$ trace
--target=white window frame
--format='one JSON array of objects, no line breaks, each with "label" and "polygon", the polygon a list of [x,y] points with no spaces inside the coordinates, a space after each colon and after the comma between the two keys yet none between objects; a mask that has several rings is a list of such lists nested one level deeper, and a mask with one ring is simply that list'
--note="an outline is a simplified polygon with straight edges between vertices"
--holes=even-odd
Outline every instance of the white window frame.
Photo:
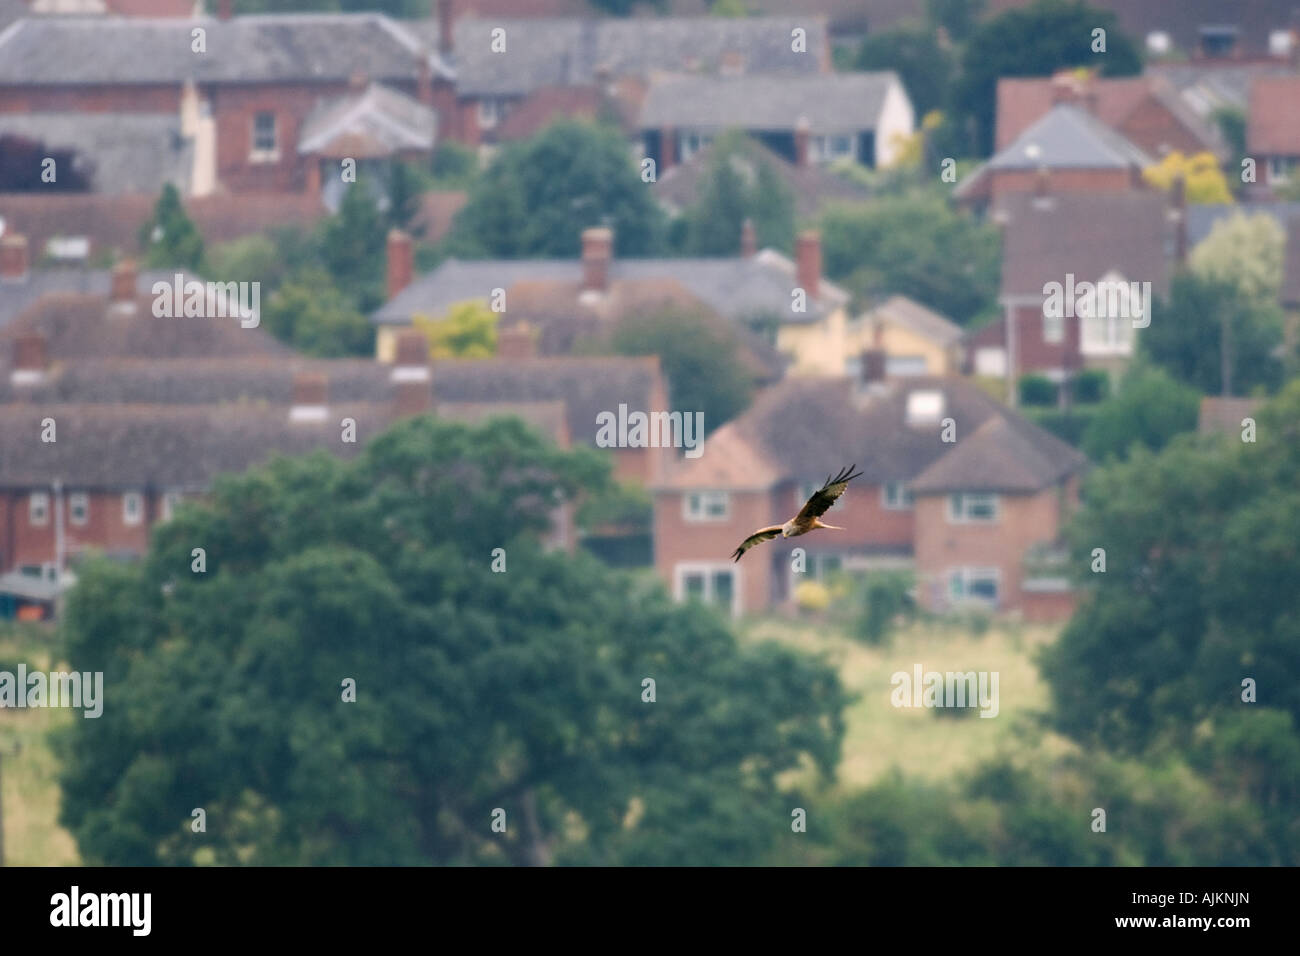
[{"label": "white window frame", "polygon": [[[123,516],[123,525],[128,526],[137,526],[143,523],[145,503],[143,493],[138,491],[127,491],[122,494]],[[132,514],[131,502],[135,502],[134,518]]]},{"label": "white window frame", "polygon": [[[848,133],[820,134],[810,137],[810,146],[811,158],[814,162],[823,163],[828,163],[841,159],[857,159],[856,142],[856,137]],[[837,148],[836,140],[843,140],[846,148]]]},{"label": "white window frame", "polygon": [[686,581],[687,576],[695,574],[702,575],[704,579],[703,603],[715,606],[714,585],[714,574],[726,573],[731,577],[732,589],[730,613],[732,617],[738,616],[741,608],[742,578],[743,569],[733,562],[710,562],[689,561],[675,563],[673,578],[674,598],[681,603],[687,600]]},{"label": "white window frame", "polygon": [[[692,523],[724,522],[730,519],[730,495],[727,491],[707,490],[700,490],[683,493],[683,517],[685,521]],[[710,514],[705,499],[715,502],[722,500],[722,514]]]},{"label": "white window frame", "polygon": [[50,518],[50,493],[42,491],[31,491],[28,496],[28,521],[30,526],[37,527],[43,527],[48,525]]},{"label": "white window frame", "polygon": [[[909,511],[914,510],[914,497],[904,481],[886,481],[881,486],[881,500],[883,509],[889,511]],[[891,495],[891,491],[896,493]]]},{"label": "white window frame", "polygon": [[1296,156],[1275,155],[1268,158],[1268,175],[1270,184],[1284,184],[1289,182],[1297,164]]},{"label": "white window frame", "polygon": [[[280,155],[279,144],[279,130],[278,117],[274,111],[260,110],[254,113],[251,119],[250,142],[250,162],[273,162],[278,161]],[[258,140],[258,119],[269,115],[271,119],[271,147],[260,146]]]},{"label": "white window frame", "polygon": [[682,130],[678,135],[679,162],[685,162],[698,152],[708,147],[713,141],[713,134],[694,130]]},{"label": "white window frame", "polygon": [[170,520],[179,506],[183,499],[181,492],[176,490],[168,490],[163,493],[161,503],[161,507],[162,519],[165,521]]},{"label": "white window frame", "polygon": [[[987,492],[956,492],[948,495],[947,506],[947,515],[949,524],[994,524],[1000,520],[1001,511],[1000,496],[995,493]],[[988,500],[992,506],[992,515],[986,518],[982,517],[973,517],[970,513],[970,504],[968,499]]]},{"label": "white window frame", "polygon": [[1050,315],[1048,309],[1043,310],[1043,341],[1047,344],[1060,344],[1064,342],[1065,336],[1065,318],[1063,314],[1057,315]]},{"label": "white window frame", "polygon": [[[88,493],[83,492],[74,492],[69,494],[68,502],[69,516],[69,523],[74,526],[83,527],[88,524],[90,502]],[[77,517],[80,511],[80,518]]]},{"label": "white window frame", "polygon": [[[1002,599],[1002,579],[1000,567],[959,566],[948,569],[946,584],[949,602],[954,604],[969,602],[979,602],[994,608],[1000,606]],[[971,595],[971,581],[976,580],[993,580],[995,593],[992,599],[982,596]],[[955,593],[954,578],[960,579],[962,593],[959,595]]]}]

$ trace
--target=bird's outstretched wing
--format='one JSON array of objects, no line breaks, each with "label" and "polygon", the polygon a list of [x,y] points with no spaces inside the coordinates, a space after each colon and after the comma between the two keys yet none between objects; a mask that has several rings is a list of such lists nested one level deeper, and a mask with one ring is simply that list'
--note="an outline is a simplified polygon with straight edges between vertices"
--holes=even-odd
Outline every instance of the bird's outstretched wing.
[{"label": "bird's outstretched wing", "polygon": [[738,561],[745,552],[756,545],[781,535],[782,525],[775,525],[760,529],[745,539],[732,555],[733,561]]},{"label": "bird's outstretched wing", "polygon": [[796,524],[808,522],[823,515],[846,490],[848,482],[862,474],[852,470],[857,466],[853,465],[841,470],[834,478],[829,477],[824,485],[809,498],[795,519]]}]

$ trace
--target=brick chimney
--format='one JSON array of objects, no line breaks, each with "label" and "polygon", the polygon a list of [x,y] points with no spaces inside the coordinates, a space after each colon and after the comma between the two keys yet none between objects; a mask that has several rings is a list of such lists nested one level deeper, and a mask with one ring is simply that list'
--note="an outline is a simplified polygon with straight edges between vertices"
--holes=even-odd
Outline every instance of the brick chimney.
[{"label": "brick chimney", "polygon": [[233,14],[233,0],[218,0],[217,5],[217,11],[218,19],[225,21],[230,20]]},{"label": "brick chimney", "polygon": [[401,416],[425,413],[432,409],[432,378],[429,354],[429,343],[423,333],[414,329],[408,329],[397,334],[395,362],[389,377],[394,389],[394,402],[396,413]]},{"label": "brick chimney", "polygon": [[887,356],[885,350],[876,348],[863,351],[861,355],[861,380],[863,385],[870,385],[882,382],[886,379],[886,370]]},{"label": "brick chimney", "polygon": [[669,169],[677,164],[676,137],[676,130],[671,127],[665,127],[660,130],[660,154],[657,175],[660,176]]},{"label": "brick chimney", "polygon": [[810,123],[806,117],[800,117],[796,123],[794,134],[795,164],[800,167],[808,167],[810,160]]},{"label": "brick chimney", "polygon": [[28,332],[17,337],[14,348],[14,358],[11,379],[14,385],[37,384],[43,380],[48,366],[47,341],[44,335],[38,332]]},{"label": "brick chimney", "polygon": [[323,422],[328,414],[327,400],[328,388],[328,379],[324,373],[300,371],[294,374],[292,388],[292,401],[289,418],[291,422]]},{"label": "brick chimney", "polygon": [[582,247],[583,291],[605,292],[608,287],[609,267],[612,256],[613,232],[610,228],[599,227],[585,229],[582,234]]},{"label": "brick chimney", "polygon": [[386,249],[387,261],[387,295],[390,300],[410,285],[413,278],[414,261],[412,238],[406,233],[396,228],[388,232]]},{"label": "brick chimney", "polygon": [[756,230],[752,219],[747,218],[742,222],[740,241],[741,251],[741,255],[746,258],[753,257],[757,251],[757,241]]},{"label": "brick chimney", "polygon": [[521,321],[507,328],[499,328],[497,335],[497,354],[499,358],[516,360],[523,359],[530,359],[536,357],[536,343],[534,330],[530,324],[525,321]]},{"label": "brick chimney", "polygon": [[0,240],[0,281],[12,283],[26,281],[29,268],[28,241],[26,237],[21,235],[9,235]]},{"label": "brick chimney", "polygon": [[130,259],[123,259],[112,268],[110,284],[110,304],[116,306],[129,305],[133,307],[135,303],[138,275],[136,263]]},{"label": "brick chimney", "polygon": [[432,0],[436,5],[436,15],[439,28],[439,51],[444,54],[450,54],[453,49],[453,36],[455,15],[453,0]]},{"label": "brick chimney", "polygon": [[808,230],[799,234],[796,240],[796,279],[798,286],[804,290],[810,300],[819,297],[819,283],[822,272],[822,256],[819,231]]}]

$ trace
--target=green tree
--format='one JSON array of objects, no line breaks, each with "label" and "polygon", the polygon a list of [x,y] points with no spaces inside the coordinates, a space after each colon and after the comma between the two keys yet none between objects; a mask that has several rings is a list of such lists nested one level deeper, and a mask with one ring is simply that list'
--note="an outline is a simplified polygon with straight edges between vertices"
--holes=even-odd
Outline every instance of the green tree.
[{"label": "green tree", "polygon": [[709,161],[698,188],[697,200],[685,213],[685,250],[688,254],[703,256],[731,256],[739,253],[742,225],[746,218],[752,220],[759,247],[791,248],[794,236],[794,200],[790,192],[752,139],[738,131],[732,131],[720,137],[711,147]]},{"label": "green tree", "polygon": [[995,303],[999,281],[1000,247],[996,227],[951,208],[940,193],[914,193],[829,209],[820,220],[826,273],[865,300],[901,292],[962,324]]},{"label": "green tree", "polygon": [[1264,213],[1249,215],[1237,210],[1233,215],[1216,221],[1207,236],[1191,250],[1188,260],[1189,268],[1196,274],[1205,278],[1232,281],[1257,306],[1264,307],[1276,302],[1281,288],[1286,237],[1285,232],[1274,218]]},{"label": "green tree", "polygon": [[360,312],[369,313],[385,301],[384,281],[387,226],[372,197],[363,188],[347,188],[337,213],[321,221],[316,228],[314,240],[319,262],[335,285],[354,302]]},{"label": "green tree", "polygon": [[581,232],[588,227],[606,225],[614,229],[616,251],[618,255],[641,256],[661,250],[664,233],[663,215],[639,173],[621,133],[615,128],[588,122],[561,119],[528,141],[507,146],[471,186],[467,205],[457,214],[448,243],[456,255],[487,257],[576,257],[580,250]]},{"label": "green tree", "polygon": [[1166,369],[1174,378],[1206,394],[1223,393],[1225,341],[1232,394],[1247,394],[1256,388],[1275,389],[1282,381],[1283,363],[1275,353],[1282,340],[1283,318],[1276,305],[1255,303],[1232,282],[1206,278],[1189,272],[1174,277],[1168,299],[1154,301],[1150,326],[1141,332],[1140,342],[1143,352],[1156,364]]},{"label": "green tree", "polygon": [[942,27],[953,42],[964,42],[977,26],[987,6],[987,0],[927,0],[926,6],[929,23],[935,27]]},{"label": "green tree", "polygon": [[[513,418],[472,429],[418,415],[393,426],[347,463],[323,454],[284,460],[218,482],[209,496],[154,531],[147,560],[133,567],[102,562],[86,566],[64,617],[68,653],[82,668],[104,672],[107,704],[101,719],[74,722],[62,742],[62,817],[88,863],[156,864],[741,863],[766,853],[790,816],[776,777],[809,761],[829,772],[838,758],[844,696],[829,666],[774,644],[740,647],[719,616],[674,604],[662,590],[609,571],[593,559],[543,551],[537,543],[557,506],[608,484],[608,461],[592,450],[562,451]],[[207,572],[191,573],[191,550],[202,542]],[[191,833],[191,810],[206,809],[208,832]],[[646,677],[657,681],[657,703],[642,702]],[[491,829],[495,809],[506,811],[506,833]],[[496,548],[505,549],[506,573],[492,572]],[[347,680],[355,681],[355,702],[342,700]]]},{"label": "green tree", "polygon": [[917,117],[921,117],[933,110],[947,107],[955,65],[951,53],[940,46],[932,31],[907,28],[899,28],[866,36],[859,47],[854,63],[856,70],[871,71],[893,70],[897,72],[911,100]]},{"label": "green tree", "polygon": [[1163,369],[1138,365],[1127,373],[1117,394],[1096,408],[1083,434],[1081,447],[1092,460],[1102,461],[1110,457],[1124,458],[1135,443],[1151,451],[1160,451],[1175,435],[1196,430],[1201,395],[1194,389],[1175,380]]},{"label": "green tree", "polygon": [[[1072,67],[1097,67],[1106,76],[1135,75],[1143,68],[1138,46],[1120,30],[1115,13],[1073,0],[1037,0],[1028,6],[1009,9],[982,22],[969,37],[962,54],[960,77],[954,90],[954,102],[963,123],[970,122],[975,132],[975,146],[980,155],[987,155],[993,148],[997,80],[1004,77],[1048,76],[1061,69]],[[1094,30],[1105,30],[1105,53],[1093,52]]]},{"label": "green tree", "polygon": [[142,225],[139,235],[147,264],[155,268],[177,268],[200,269],[203,260],[204,246],[202,237],[184,209],[179,193],[173,184],[166,183],[149,219]]},{"label": "green tree", "polygon": [[617,355],[657,355],[669,386],[673,409],[690,414],[703,411],[705,428],[710,433],[748,407],[754,388],[754,378],[741,357],[742,340],[733,327],[716,317],[684,309],[664,309],[637,312],[620,320],[611,337],[610,346]]},{"label": "green tree", "polygon": [[498,315],[477,300],[453,304],[444,316],[436,320],[417,314],[413,320],[414,327],[425,335],[430,344],[430,356],[434,358],[487,358],[496,354]]},{"label": "green tree", "polygon": [[[1060,639],[1046,654],[1043,671],[1053,689],[1056,727],[1078,740],[1139,754],[1157,742],[1182,743],[1201,721],[1219,721],[1241,711],[1244,679],[1258,682],[1261,702],[1288,713],[1293,723],[1300,714],[1300,656],[1294,652],[1294,622],[1300,618],[1300,561],[1296,561],[1296,541],[1300,539],[1300,446],[1295,423],[1300,420],[1300,382],[1294,382],[1257,413],[1257,442],[1242,442],[1235,434],[1211,440],[1179,435],[1157,454],[1135,447],[1129,459],[1094,471],[1086,484],[1084,505],[1071,528],[1075,565],[1086,596]],[[1105,549],[1105,573],[1092,573],[1095,548]]]},{"label": "green tree", "polygon": [[332,283],[329,276],[317,269],[308,269],[295,275],[270,296],[262,313],[262,322],[271,334],[305,354],[319,357],[366,356],[374,353],[374,329],[372,323],[356,309],[351,299],[339,291]]}]

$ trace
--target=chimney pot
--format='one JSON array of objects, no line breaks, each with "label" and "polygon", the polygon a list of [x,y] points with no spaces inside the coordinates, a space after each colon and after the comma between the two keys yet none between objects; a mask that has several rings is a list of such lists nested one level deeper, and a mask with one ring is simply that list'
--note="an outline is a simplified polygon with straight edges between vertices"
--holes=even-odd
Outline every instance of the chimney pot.
[{"label": "chimney pot", "polygon": [[756,230],[752,219],[747,218],[742,222],[741,233],[741,255],[747,258],[753,257],[757,251],[757,241]]},{"label": "chimney pot", "polygon": [[584,230],[581,237],[582,243],[583,291],[603,292],[607,290],[609,267],[612,255],[613,233],[609,228],[599,227]]},{"label": "chimney pot", "polygon": [[29,266],[28,244],[27,237],[20,235],[11,235],[0,239],[0,281],[13,282],[20,282],[26,279]]},{"label": "chimney pot", "polygon": [[387,258],[387,296],[391,300],[412,283],[414,267],[412,239],[408,234],[398,229],[393,229],[388,233],[386,250]]},{"label": "chimney pot", "polygon": [[323,421],[327,414],[328,379],[324,373],[299,371],[294,374],[292,389],[292,406],[289,414],[292,421]]},{"label": "chimney pot", "polygon": [[819,283],[822,272],[822,257],[819,231],[809,230],[799,234],[796,240],[796,279],[799,287],[803,289],[810,299],[819,298]]},{"label": "chimney pot", "polygon": [[39,332],[23,333],[15,342],[14,370],[24,372],[42,372],[47,368],[48,362],[46,337]]},{"label": "chimney pot", "polygon": [[886,377],[887,354],[883,349],[868,349],[861,354],[861,367],[862,383],[868,385],[883,382]]},{"label": "chimney pot", "polygon": [[429,360],[429,345],[428,340],[423,333],[417,330],[411,329],[400,332],[396,337],[395,352],[395,367],[410,367],[427,365]]}]

